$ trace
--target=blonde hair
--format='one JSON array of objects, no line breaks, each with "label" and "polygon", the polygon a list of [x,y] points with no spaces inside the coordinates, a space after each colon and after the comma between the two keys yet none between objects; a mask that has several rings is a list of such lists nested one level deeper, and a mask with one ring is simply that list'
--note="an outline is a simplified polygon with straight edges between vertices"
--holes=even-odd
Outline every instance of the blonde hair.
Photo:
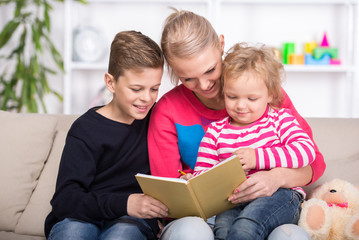
[{"label": "blonde hair", "polygon": [[228,51],[223,63],[221,82],[222,80],[222,86],[227,79],[239,78],[243,72],[251,71],[264,79],[270,96],[272,97],[271,107],[280,107],[284,96],[281,88],[281,84],[284,78],[284,68],[283,66],[276,56],[274,49],[264,45],[254,46],[249,46],[245,43],[237,43]]},{"label": "blonde hair", "polygon": [[125,70],[131,70],[140,71],[144,68],[163,68],[164,62],[164,58],[161,50],[157,43],[147,36],[140,32],[134,31],[123,31],[118,33],[113,40],[111,46],[110,56],[109,60],[108,73],[112,75],[116,82],[119,77],[123,75]]},{"label": "blonde hair", "polygon": [[170,65],[171,61],[175,58],[189,58],[198,54],[210,45],[220,49],[220,43],[217,34],[209,21],[205,18],[192,12],[184,10],[180,11],[174,8],[170,8],[175,11],[167,17],[162,34],[161,41],[161,47],[167,64],[167,68],[171,78],[171,82],[176,85],[178,84],[178,78],[174,73]]}]

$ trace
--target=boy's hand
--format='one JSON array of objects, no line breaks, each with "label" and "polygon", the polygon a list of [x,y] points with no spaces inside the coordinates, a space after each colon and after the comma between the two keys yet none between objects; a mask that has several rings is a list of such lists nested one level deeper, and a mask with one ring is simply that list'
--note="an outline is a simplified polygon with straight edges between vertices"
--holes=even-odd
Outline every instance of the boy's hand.
[{"label": "boy's hand", "polygon": [[128,215],[133,217],[140,218],[159,218],[166,217],[168,214],[168,209],[164,204],[157,200],[147,195],[143,194],[131,194],[128,199],[127,206],[127,211]]},{"label": "boy's hand", "polygon": [[249,171],[253,169],[256,169],[256,157],[255,150],[252,148],[241,148],[232,153],[232,155],[236,155],[239,157],[240,161],[242,164],[243,169],[247,175]]},{"label": "boy's hand", "polygon": [[157,219],[159,229],[160,229],[158,233],[157,234],[157,238],[160,239],[162,232],[164,228],[164,225],[158,220]]}]

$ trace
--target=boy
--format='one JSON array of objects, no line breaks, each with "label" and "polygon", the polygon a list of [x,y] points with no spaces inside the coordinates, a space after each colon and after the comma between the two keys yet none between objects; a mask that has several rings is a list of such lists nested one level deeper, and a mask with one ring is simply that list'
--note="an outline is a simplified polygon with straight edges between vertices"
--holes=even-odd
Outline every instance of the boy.
[{"label": "boy", "polygon": [[148,157],[147,136],[149,113],[157,98],[163,71],[163,55],[158,45],[151,39],[138,32],[132,31],[118,32],[111,45],[111,49],[108,72],[104,78],[107,89],[114,95],[111,102],[105,106],[92,108],[75,121],[68,133],[60,164],[55,194],[51,201],[52,209],[45,222],[45,233],[48,239],[113,239],[155,239],[159,230],[157,218],[167,216],[167,207],[160,202],[143,194],[134,176],[137,173],[150,174]]}]

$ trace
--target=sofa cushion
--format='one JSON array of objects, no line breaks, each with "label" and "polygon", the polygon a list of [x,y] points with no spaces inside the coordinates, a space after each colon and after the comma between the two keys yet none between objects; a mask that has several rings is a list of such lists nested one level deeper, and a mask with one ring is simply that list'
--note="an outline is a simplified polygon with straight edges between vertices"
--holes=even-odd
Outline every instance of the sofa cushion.
[{"label": "sofa cushion", "polygon": [[0,240],[46,240],[46,238],[44,237],[39,236],[21,235],[17,234],[13,232],[10,232],[0,231]]},{"label": "sofa cushion", "polygon": [[7,231],[13,231],[21,215],[29,201],[32,193],[36,185],[40,173],[49,154],[53,141],[57,119],[51,116],[34,114],[18,114],[0,111],[0,144],[1,148],[0,155],[0,187],[1,191],[0,204],[0,230]]},{"label": "sofa cushion", "polygon": [[44,223],[45,219],[51,210],[50,201],[54,193],[58,171],[60,161],[67,134],[68,133],[64,131],[60,131],[56,133],[55,140],[48,159],[42,172],[37,185],[34,192],[31,197],[29,203],[21,216],[17,225],[15,229],[15,233],[23,234],[40,236],[44,236]]},{"label": "sofa cushion", "polygon": [[359,167],[359,119],[351,118],[353,119],[335,118],[311,118],[307,120],[313,131],[314,139],[324,157],[327,167],[322,177],[315,183],[305,188],[308,193],[311,191],[317,186],[323,183],[331,180],[335,178],[339,178],[350,182],[358,186],[359,186],[359,178],[357,174]]}]

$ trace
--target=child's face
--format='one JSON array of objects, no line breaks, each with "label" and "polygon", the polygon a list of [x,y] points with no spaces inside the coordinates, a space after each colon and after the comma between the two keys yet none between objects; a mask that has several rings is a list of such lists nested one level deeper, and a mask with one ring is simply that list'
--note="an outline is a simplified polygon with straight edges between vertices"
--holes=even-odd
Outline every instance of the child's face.
[{"label": "child's face", "polygon": [[120,76],[118,80],[113,82],[113,90],[114,96],[113,101],[118,111],[117,114],[122,122],[130,124],[136,119],[144,119],[155,102],[157,98],[163,72],[163,68],[145,68],[140,72],[130,70],[126,70],[123,76]]},{"label": "child's face", "polygon": [[212,46],[210,46],[197,55],[193,57],[189,58],[176,58],[172,60],[170,64],[174,72],[179,78],[183,85],[193,92],[202,100],[214,98],[218,96],[221,91],[221,87],[220,80],[222,68],[222,54],[220,50]]},{"label": "child's face", "polygon": [[225,103],[226,109],[231,118],[231,125],[238,126],[245,126],[250,124],[259,119],[265,112],[268,105],[271,101],[265,82],[258,74],[254,74],[251,72],[247,71],[236,78],[225,79],[224,86],[224,91]]}]

